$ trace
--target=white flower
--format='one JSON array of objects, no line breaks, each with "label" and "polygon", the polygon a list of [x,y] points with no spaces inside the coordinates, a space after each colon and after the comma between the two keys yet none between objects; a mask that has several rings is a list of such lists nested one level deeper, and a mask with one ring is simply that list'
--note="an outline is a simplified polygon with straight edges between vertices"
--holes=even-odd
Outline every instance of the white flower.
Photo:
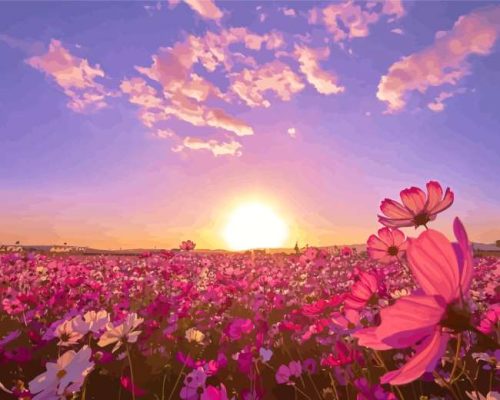
[{"label": "white flower", "polygon": [[186,339],[190,342],[194,342],[192,341],[199,343],[203,341],[205,337],[205,335],[200,331],[195,328],[189,328],[185,333],[185,335]]},{"label": "white flower", "polygon": [[91,350],[88,346],[84,346],[78,353],[72,350],[66,352],[58,358],[55,363],[51,362],[46,363],[46,371],[35,378],[29,384],[29,391],[35,395],[32,400],[44,400],[65,398],[69,394],[78,391],[82,385],[86,377],[93,368],[94,363],[89,361],[91,354]]},{"label": "white flower", "polygon": [[84,314],[83,318],[85,323],[88,325],[88,330],[94,333],[98,333],[101,330],[110,322],[109,315],[106,310],[102,310],[97,312],[95,311],[90,311]]},{"label": "white flower", "polygon": [[68,320],[63,322],[55,329],[54,336],[59,338],[58,346],[70,346],[76,344],[83,336],[83,334],[77,331],[73,322],[75,320]]},{"label": "white flower", "polygon": [[100,337],[98,344],[100,347],[104,347],[110,344],[116,343],[112,351],[113,352],[117,351],[124,343],[134,343],[136,342],[141,331],[135,331],[133,330],[145,320],[142,318],[138,318],[136,313],[130,313],[126,318],[124,322],[117,326],[113,326],[110,322],[106,326],[107,331]]}]

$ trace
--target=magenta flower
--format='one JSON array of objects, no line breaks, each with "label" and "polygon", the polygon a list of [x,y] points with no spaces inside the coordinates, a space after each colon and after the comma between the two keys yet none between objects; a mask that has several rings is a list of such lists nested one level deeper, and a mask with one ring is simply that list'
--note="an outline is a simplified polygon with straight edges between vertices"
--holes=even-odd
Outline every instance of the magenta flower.
[{"label": "magenta flower", "polygon": [[134,394],[134,396],[139,397],[140,397],[144,396],[147,392],[143,389],[133,383],[131,377],[126,375],[124,375],[120,377],[120,382],[123,388],[129,392]]},{"label": "magenta flower", "polygon": [[479,325],[477,329],[485,334],[490,334],[495,331],[500,320],[500,304],[494,304],[486,311],[482,317]]},{"label": "magenta flower", "polygon": [[378,236],[374,235],[370,236],[367,242],[367,251],[369,256],[375,260],[382,263],[387,263],[395,261],[406,251],[407,245],[404,233],[398,229],[392,229],[385,227],[378,230]]},{"label": "magenta flower", "polygon": [[281,365],[275,375],[276,382],[280,384],[289,383],[291,376],[300,377],[302,373],[302,366],[300,362],[296,361],[292,361],[287,365]]},{"label": "magenta flower", "polygon": [[181,242],[180,247],[181,250],[188,251],[194,250],[194,249],[196,245],[193,241],[189,240]]},{"label": "magenta flower", "polygon": [[430,181],[426,184],[427,190],[427,196],[420,188],[414,187],[405,189],[400,192],[400,196],[403,204],[387,198],[381,202],[380,209],[385,216],[379,216],[379,222],[388,227],[405,227],[426,225],[430,221],[434,220],[437,214],[447,209],[452,205],[454,198],[453,193],[448,187],[443,197],[443,191],[441,186],[438,182]]},{"label": "magenta flower", "polygon": [[227,329],[227,333],[231,340],[240,340],[243,336],[248,334],[254,329],[254,325],[250,319],[236,318],[238,319],[233,320]]},{"label": "magenta flower", "polygon": [[395,304],[381,310],[381,323],[378,327],[363,329],[352,335],[360,340],[358,344],[377,349],[414,347],[415,353],[411,359],[398,370],[388,372],[381,379],[381,383],[389,383],[393,385],[399,385],[411,382],[426,372],[431,372],[445,351],[450,335],[449,330],[463,330],[469,328],[469,322],[462,309],[463,296],[467,295],[472,277],[472,256],[466,231],[457,217],[454,222],[454,231],[459,243],[452,245],[444,235],[434,230],[425,231],[416,239],[410,241],[407,252],[410,268],[421,289],[415,293],[397,300]]},{"label": "magenta flower", "polygon": [[378,281],[377,276],[373,273],[364,271],[360,271],[358,277],[358,278],[351,288],[351,292],[345,298],[345,307],[350,309],[361,310],[369,302],[373,295],[377,293],[378,289]]},{"label": "magenta flower", "polygon": [[227,392],[225,386],[221,383],[220,388],[220,389],[211,385],[207,386],[203,393],[202,394],[200,400],[228,400]]}]

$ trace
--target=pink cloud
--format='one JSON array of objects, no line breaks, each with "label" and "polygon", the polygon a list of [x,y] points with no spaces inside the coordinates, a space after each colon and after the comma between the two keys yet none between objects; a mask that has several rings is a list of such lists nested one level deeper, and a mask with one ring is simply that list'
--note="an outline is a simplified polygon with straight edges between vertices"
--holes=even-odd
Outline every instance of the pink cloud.
[{"label": "pink cloud", "polygon": [[89,110],[97,110],[106,107],[106,97],[112,94],[106,91],[102,84],[96,82],[96,78],[105,78],[105,73],[97,63],[95,66],[90,65],[87,59],[80,58],[73,55],[64,47],[60,41],[52,39],[49,45],[48,51],[44,54],[27,58],[26,63],[32,67],[43,72],[50,77],[61,87],[63,91],[69,98],[68,107],[76,112],[83,112]]},{"label": "pink cloud", "polygon": [[435,112],[440,112],[444,110],[445,109],[445,105],[444,100],[446,100],[453,97],[457,94],[461,93],[465,93],[466,90],[463,88],[461,88],[454,91],[443,91],[439,93],[439,94],[433,101],[428,103],[427,105],[429,109]]},{"label": "pink cloud", "polygon": [[196,150],[209,150],[215,156],[229,155],[230,156],[241,156],[241,151],[242,145],[238,142],[231,140],[228,142],[219,142],[215,140],[205,140],[198,138],[191,137],[187,137],[183,140],[182,144],[177,146],[172,149],[175,152],[180,152],[185,149]]},{"label": "pink cloud", "polygon": [[266,92],[274,92],[278,98],[284,101],[289,101],[294,94],[303,90],[304,86],[299,76],[287,65],[280,61],[273,61],[254,69],[244,69],[239,72],[230,74],[231,90],[236,94],[250,107],[270,107],[271,103],[265,96]]},{"label": "pink cloud", "polygon": [[[450,31],[437,34],[434,42],[431,46],[403,58],[393,64],[389,69],[387,74],[382,77],[378,86],[377,96],[379,100],[386,102],[388,106],[387,112],[396,112],[402,110],[406,105],[406,98],[408,93],[414,91],[424,93],[431,87],[438,87],[446,84],[455,85],[465,76],[470,73],[468,59],[470,55],[486,55],[490,53],[498,37],[500,30],[500,7],[496,6],[475,11],[458,19]],[[435,111],[445,107],[439,102],[432,106]]]},{"label": "pink cloud", "polygon": [[211,109],[206,112],[205,116],[207,125],[213,127],[217,128],[221,128],[234,133],[238,136],[244,136],[253,135],[254,133],[253,129],[244,122],[225,113],[225,111],[218,109]]},{"label": "pink cloud", "polygon": [[296,17],[296,15],[297,15],[295,10],[291,8],[283,7],[285,8],[281,8],[281,10],[283,13],[283,15],[291,17]]},{"label": "pink cloud", "polygon": [[310,11],[308,20],[310,24],[322,24],[333,36],[334,42],[341,42],[349,39],[369,36],[369,26],[379,21],[382,15],[390,16],[392,21],[399,18],[404,15],[404,9],[400,0],[387,0],[382,2],[380,7],[378,3],[372,3],[362,4],[351,1],[340,3],[332,3],[323,8],[314,8]]},{"label": "pink cloud", "polygon": [[[213,0],[184,0],[185,3],[194,11],[199,14],[202,18],[210,20],[220,20],[223,16],[223,12],[218,8]],[[171,6],[175,5],[180,1],[176,0],[170,2]]]},{"label": "pink cloud", "polygon": [[[255,84],[263,91],[274,90],[281,99],[289,100],[291,94],[297,91],[297,84],[301,90],[303,86],[290,68],[280,64],[259,68],[255,59],[250,55],[232,51],[231,46],[238,43],[248,50],[253,51],[269,50],[274,51],[285,45],[283,36],[280,32],[272,31],[266,34],[256,34],[243,27],[224,29],[217,33],[209,32],[202,36],[189,35],[185,40],[176,43],[170,47],[160,48],[157,54],[152,55],[152,64],[148,67],[135,67],[138,72],[162,87],[160,91],[143,78],[137,77],[123,80],[120,89],[129,96],[129,101],[140,107],[139,116],[144,125],[150,128],[158,128],[157,125],[173,117],[197,127],[209,127],[222,129],[240,136],[253,135],[252,127],[234,116],[228,114],[222,107],[215,108],[208,103],[215,101],[229,103],[235,98],[234,93],[223,93],[216,85],[194,72],[195,66],[200,65],[210,72],[220,69],[229,74],[235,64],[252,67],[255,75],[261,72],[272,75],[257,79]],[[267,78],[274,79],[265,86]],[[274,75],[270,73],[274,66]],[[289,77],[292,82],[286,82]],[[281,80],[277,79],[280,73]]]},{"label": "pink cloud", "polygon": [[337,85],[337,77],[333,73],[323,70],[319,64],[319,61],[327,59],[330,53],[329,48],[314,49],[303,46],[295,46],[295,51],[294,53],[297,58],[300,65],[300,70],[305,76],[307,80],[319,93],[327,95],[341,93],[344,91],[344,87]]}]

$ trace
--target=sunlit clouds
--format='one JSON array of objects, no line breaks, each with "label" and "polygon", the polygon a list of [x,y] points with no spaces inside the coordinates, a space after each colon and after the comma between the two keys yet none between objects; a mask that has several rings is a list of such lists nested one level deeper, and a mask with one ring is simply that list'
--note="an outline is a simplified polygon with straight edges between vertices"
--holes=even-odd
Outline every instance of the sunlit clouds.
[{"label": "sunlit clouds", "polygon": [[99,78],[104,78],[105,74],[101,67],[97,64],[92,66],[87,59],[80,58],[73,55],[62,45],[61,41],[53,39],[50,43],[46,53],[38,56],[34,56],[26,60],[27,64],[43,72],[57,83],[63,91],[65,95],[69,97],[68,107],[75,112],[83,112],[89,110],[94,110],[106,107],[106,97],[110,95],[103,85],[96,80]]},{"label": "sunlit clouds", "polygon": [[[468,61],[471,55],[485,56],[490,53],[496,41],[500,31],[500,7],[492,7],[473,12],[458,19],[450,31],[440,31],[436,33],[434,43],[420,51],[401,58],[389,68],[388,73],[381,78],[378,88],[377,98],[387,103],[389,112],[401,111],[406,105],[408,93],[414,91],[425,93],[429,88],[445,85],[457,85],[464,77],[472,72]],[[443,106],[439,100],[429,107],[434,111],[439,111]],[[445,97],[451,97],[453,93],[449,92]]]}]

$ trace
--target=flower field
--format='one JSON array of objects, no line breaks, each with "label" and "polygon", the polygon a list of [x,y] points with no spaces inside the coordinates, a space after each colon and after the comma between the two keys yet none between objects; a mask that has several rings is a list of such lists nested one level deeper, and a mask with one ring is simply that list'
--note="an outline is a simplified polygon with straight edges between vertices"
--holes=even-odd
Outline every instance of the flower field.
[{"label": "flower field", "polygon": [[500,259],[489,257],[473,258],[465,227],[457,217],[454,221],[454,243],[430,226],[436,215],[453,205],[453,193],[430,181],[426,193],[416,187],[401,191],[402,204],[389,198],[382,201],[380,221],[384,226],[367,240],[367,252],[357,252],[349,248],[305,248],[295,254],[237,253],[204,253],[195,251],[193,241],[183,242],[178,250],[131,256],[53,256],[42,254],[7,253],[0,256],[0,399],[193,399],[212,400],[235,399],[347,399],[370,400],[397,399],[499,399],[500,375],[499,325],[500,307]]}]

